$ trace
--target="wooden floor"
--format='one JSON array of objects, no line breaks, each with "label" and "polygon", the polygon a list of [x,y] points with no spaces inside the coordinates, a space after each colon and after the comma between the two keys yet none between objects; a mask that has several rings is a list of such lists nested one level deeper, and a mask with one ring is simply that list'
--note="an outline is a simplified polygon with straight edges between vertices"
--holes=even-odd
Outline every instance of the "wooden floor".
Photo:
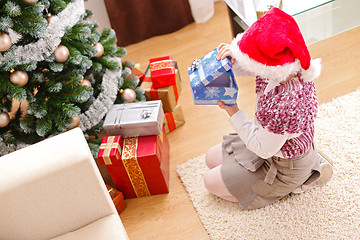
[{"label": "wooden floor", "polygon": [[[209,147],[221,141],[223,134],[233,131],[228,121],[227,114],[216,106],[195,106],[192,101],[187,68],[195,58],[200,58],[213,49],[221,42],[230,42],[232,38],[226,6],[223,2],[215,2],[215,16],[205,24],[191,24],[174,33],[152,38],[126,47],[128,53],[125,58],[140,64],[140,69],[144,71],[148,63],[149,58],[170,55],[178,62],[182,80],[182,91],[179,101],[182,106],[186,121],[184,125],[168,135],[171,147],[170,164],[170,190],[169,194],[126,200],[127,207],[120,217],[131,240],[162,239],[182,240],[193,239],[200,240],[209,238],[175,170],[177,165],[181,164],[190,159],[206,152]],[[319,102],[323,103],[357,89],[360,85],[360,27],[354,29],[312,45],[309,48],[312,58],[322,57],[323,61],[323,73],[320,78],[316,80]],[[239,87],[238,104],[249,116],[253,115],[255,96],[254,90],[255,84],[253,78],[237,78]]]}]

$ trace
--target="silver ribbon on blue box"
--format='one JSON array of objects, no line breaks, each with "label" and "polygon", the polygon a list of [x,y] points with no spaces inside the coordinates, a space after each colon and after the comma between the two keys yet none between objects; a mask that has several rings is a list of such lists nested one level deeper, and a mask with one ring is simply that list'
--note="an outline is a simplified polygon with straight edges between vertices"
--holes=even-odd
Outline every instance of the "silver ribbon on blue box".
[{"label": "silver ribbon on blue box", "polygon": [[199,67],[200,61],[199,59],[196,59],[192,62],[191,66],[190,66],[192,71],[193,71],[197,68]]},{"label": "silver ribbon on blue box", "polygon": [[221,101],[228,105],[232,105],[236,104],[238,89],[232,69],[232,65],[230,59],[226,58],[222,60],[217,60],[216,56],[218,52],[216,48],[195,63],[193,62],[188,68],[188,73],[190,78],[190,82],[194,103],[194,104],[199,105],[217,105],[217,101]]},{"label": "silver ribbon on blue box", "polygon": [[106,116],[104,122],[103,126],[105,130],[109,136],[120,135],[125,138],[126,137],[144,136],[159,135],[161,132],[164,120],[164,113],[161,100],[156,100],[152,101],[146,101],[140,102],[119,104],[115,104],[111,107]]}]

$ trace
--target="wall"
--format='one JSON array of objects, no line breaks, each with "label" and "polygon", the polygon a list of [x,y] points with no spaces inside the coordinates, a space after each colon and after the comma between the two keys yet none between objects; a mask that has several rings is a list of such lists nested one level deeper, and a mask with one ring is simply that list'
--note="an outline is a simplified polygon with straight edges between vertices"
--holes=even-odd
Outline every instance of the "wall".
[{"label": "wall", "polygon": [[91,19],[89,20],[97,22],[99,25],[99,29],[97,30],[101,30],[104,28],[111,28],[111,26],[109,18],[104,1],[105,0],[88,0],[85,4],[86,9],[91,10],[93,13],[93,15]]}]

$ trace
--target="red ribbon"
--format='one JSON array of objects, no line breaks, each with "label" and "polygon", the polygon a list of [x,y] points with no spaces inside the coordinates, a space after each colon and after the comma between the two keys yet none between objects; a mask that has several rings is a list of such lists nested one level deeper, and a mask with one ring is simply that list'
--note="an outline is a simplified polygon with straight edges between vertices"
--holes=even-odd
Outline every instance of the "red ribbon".
[{"label": "red ribbon", "polygon": [[[160,100],[158,93],[158,90],[154,88],[151,85],[150,90],[150,96],[151,100]],[[145,77],[143,81],[144,82],[152,82],[150,77]]]},{"label": "red ribbon", "polygon": [[[159,96],[158,95],[158,91],[155,87],[154,89],[151,85],[150,90],[150,96],[151,100],[160,100]],[[176,84],[174,85],[172,85],[174,90],[174,94],[177,102],[179,97]],[[143,81],[144,82],[152,82],[151,77],[145,77]]]},{"label": "red ribbon", "polygon": [[169,113],[165,113],[166,120],[168,125],[169,132],[170,132],[176,129],[176,125],[174,120],[173,113],[171,112],[167,112]]}]

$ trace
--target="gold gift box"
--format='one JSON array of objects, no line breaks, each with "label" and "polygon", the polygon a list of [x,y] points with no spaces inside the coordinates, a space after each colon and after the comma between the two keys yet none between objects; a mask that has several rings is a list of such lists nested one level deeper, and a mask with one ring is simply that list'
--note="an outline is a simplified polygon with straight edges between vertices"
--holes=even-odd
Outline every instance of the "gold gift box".
[{"label": "gold gift box", "polygon": [[164,124],[164,128],[166,133],[169,133],[173,131],[184,124],[185,122],[184,114],[183,113],[180,103],[178,103],[175,108],[173,112],[169,112],[165,113]]}]

